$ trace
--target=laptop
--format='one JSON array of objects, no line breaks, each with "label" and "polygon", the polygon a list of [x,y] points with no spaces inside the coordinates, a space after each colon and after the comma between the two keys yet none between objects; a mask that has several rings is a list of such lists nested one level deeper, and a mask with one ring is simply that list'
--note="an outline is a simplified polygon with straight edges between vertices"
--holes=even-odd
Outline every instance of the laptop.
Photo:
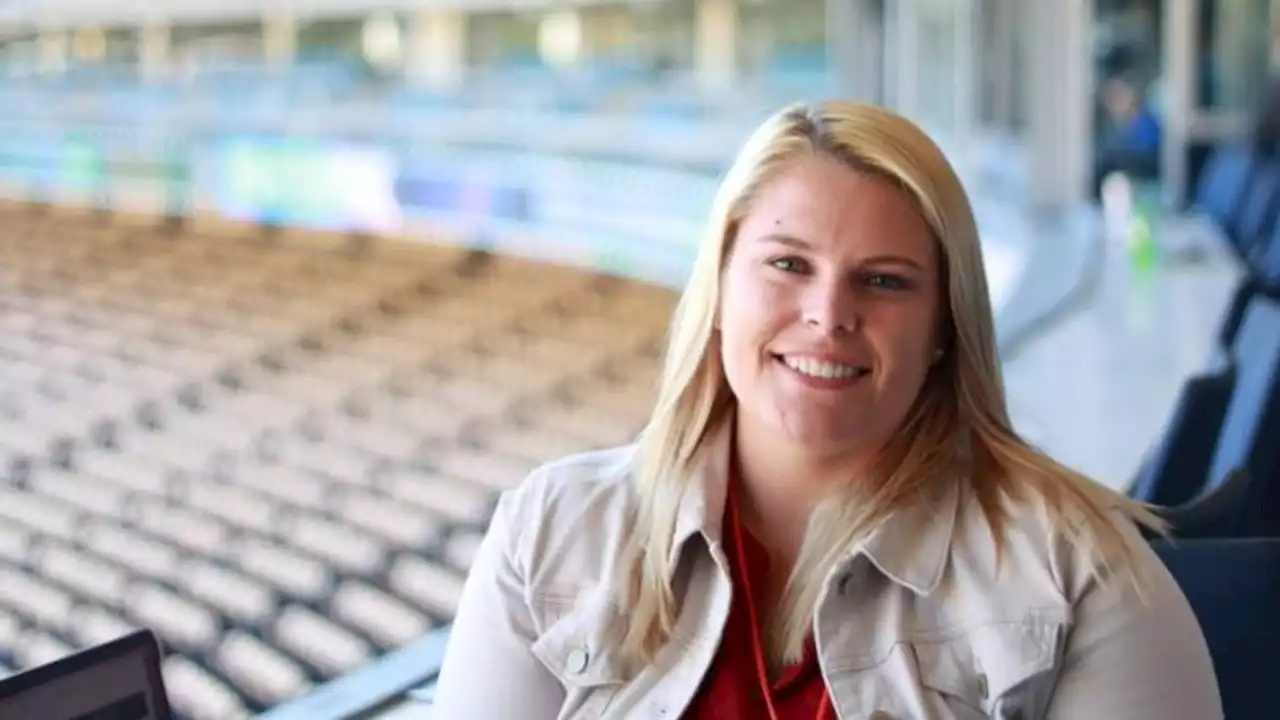
[{"label": "laptop", "polygon": [[174,720],[164,686],[161,670],[162,653],[156,636],[150,630],[140,630],[130,634],[0,680],[0,720]]}]

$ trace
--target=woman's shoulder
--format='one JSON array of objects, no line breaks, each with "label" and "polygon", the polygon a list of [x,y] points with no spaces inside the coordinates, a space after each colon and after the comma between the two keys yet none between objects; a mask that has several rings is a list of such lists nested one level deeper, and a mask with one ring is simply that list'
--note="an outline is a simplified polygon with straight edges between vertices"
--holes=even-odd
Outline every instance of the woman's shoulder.
[{"label": "woman's shoulder", "polygon": [[503,501],[512,506],[510,510],[526,521],[544,520],[552,523],[561,516],[574,517],[590,510],[601,511],[629,500],[636,446],[628,445],[568,455],[538,466],[515,487],[504,494]]},{"label": "woman's shoulder", "polygon": [[549,462],[535,469],[517,486],[503,494],[492,523],[507,537],[508,553],[523,571],[530,592],[571,593],[600,583],[612,572],[623,549],[627,526],[635,501],[631,482],[636,446],[622,446],[572,455]]},{"label": "woman's shoulder", "polygon": [[[1130,578],[1140,582],[1152,572],[1158,572],[1164,567],[1144,537],[1135,514],[1136,503],[1102,485],[1073,478],[1062,479],[1066,492],[1046,494],[1031,492],[1002,496],[994,513],[971,495],[961,511],[958,540],[952,551],[968,554],[968,567],[977,568],[993,582],[1023,579],[1037,585],[1048,582],[1066,604],[1073,604],[1100,582]],[[1000,517],[993,523],[993,514]]]}]

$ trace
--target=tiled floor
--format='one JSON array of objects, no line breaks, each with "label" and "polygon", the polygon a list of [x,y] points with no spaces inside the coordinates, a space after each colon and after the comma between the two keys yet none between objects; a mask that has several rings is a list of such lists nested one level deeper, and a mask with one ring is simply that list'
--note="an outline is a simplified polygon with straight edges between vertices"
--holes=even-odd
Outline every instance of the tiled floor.
[{"label": "tiled floor", "polygon": [[[1107,246],[1095,284],[1076,307],[1006,358],[1005,377],[1014,424],[1031,441],[1062,461],[1113,487],[1125,487],[1162,429],[1184,379],[1204,367],[1213,345],[1216,326],[1239,272],[1233,262],[1208,241],[1208,255],[1201,263],[1172,262],[1147,269],[1131,261],[1123,247]],[[1203,238],[1203,232],[1182,224],[1161,234],[1180,242],[1190,235]]]}]

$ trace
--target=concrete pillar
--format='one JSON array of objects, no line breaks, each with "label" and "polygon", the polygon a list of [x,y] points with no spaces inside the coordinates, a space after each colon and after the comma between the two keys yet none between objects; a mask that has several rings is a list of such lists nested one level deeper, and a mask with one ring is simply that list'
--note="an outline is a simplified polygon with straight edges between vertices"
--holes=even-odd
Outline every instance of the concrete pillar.
[{"label": "concrete pillar", "polygon": [[161,24],[139,27],[137,41],[139,46],[138,50],[139,74],[145,82],[152,82],[160,80],[167,74],[171,61],[171,35],[169,26]]},{"label": "concrete pillar", "polygon": [[65,72],[68,66],[70,47],[70,41],[69,34],[62,30],[44,30],[38,34],[38,68],[41,73],[56,74]]},{"label": "concrete pillar", "polygon": [[954,58],[952,69],[953,103],[952,109],[953,113],[949,129],[957,156],[956,162],[966,165],[977,158],[971,157],[976,145],[978,103],[977,99],[979,74],[976,15],[978,10],[974,0],[954,0],[954,21],[952,25]]},{"label": "concrete pillar", "polygon": [[1090,99],[1093,92],[1090,27],[1092,22],[1092,0],[1037,0],[1026,5],[1027,41],[1029,118],[1028,129],[1029,199],[1034,209],[1045,212],[1056,212],[1068,209],[1086,197],[1091,180],[1092,156]]},{"label": "concrete pillar", "polygon": [[1172,208],[1181,207],[1190,183],[1190,170],[1188,162],[1187,149],[1191,134],[1191,120],[1195,110],[1195,101],[1198,78],[1196,39],[1196,9],[1191,2],[1175,2],[1164,7],[1162,21],[1165,46],[1163,58],[1166,91],[1162,150],[1163,200],[1166,206]]},{"label": "concrete pillar", "polygon": [[889,7],[889,21],[885,35],[889,45],[888,58],[892,74],[889,90],[888,105],[900,114],[910,118],[918,116],[920,109],[918,100],[919,86],[919,49],[918,45],[919,31],[915,0],[894,0]]},{"label": "concrete pillar", "polygon": [[405,67],[406,79],[411,86],[438,90],[451,90],[460,86],[464,78],[467,54],[467,18],[463,12],[452,10],[424,10],[416,14],[410,22],[408,49]]},{"label": "concrete pillar", "polygon": [[269,67],[287,67],[292,65],[296,59],[297,45],[297,32],[296,23],[292,15],[285,13],[277,13],[263,18],[262,25],[264,60]]},{"label": "concrete pillar", "polygon": [[850,99],[884,105],[888,99],[885,91],[886,53],[889,44],[886,35],[890,26],[886,19],[886,0],[826,0],[827,51],[830,63],[836,75],[840,94]]},{"label": "concrete pillar", "polygon": [[1015,104],[1018,95],[1015,86],[1016,37],[1020,29],[1016,25],[1021,12],[1015,0],[986,0],[989,32],[983,39],[983,46],[979,47],[982,54],[982,72],[988,84],[982,96],[990,104],[985,114],[995,126],[1002,128],[1012,127],[1019,114]]},{"label": "concrete pillar", "polygon": [[731,86],[737,74],[737,43],[740,30],[737,4],[736,0],[696,0],[696,34],[695,65],[697,77],[701,85],[709,89],[725,89]]}]

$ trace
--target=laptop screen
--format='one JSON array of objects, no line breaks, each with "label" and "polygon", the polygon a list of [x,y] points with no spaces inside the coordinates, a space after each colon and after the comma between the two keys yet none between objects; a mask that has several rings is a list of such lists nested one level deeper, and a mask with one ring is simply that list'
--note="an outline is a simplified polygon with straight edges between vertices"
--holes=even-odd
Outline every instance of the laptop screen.
[{"label": "laptop screen", "polygon": [[0,681],[0,720],[172,720],[161,677],[159,649],[151,633],[142,631]]}]

